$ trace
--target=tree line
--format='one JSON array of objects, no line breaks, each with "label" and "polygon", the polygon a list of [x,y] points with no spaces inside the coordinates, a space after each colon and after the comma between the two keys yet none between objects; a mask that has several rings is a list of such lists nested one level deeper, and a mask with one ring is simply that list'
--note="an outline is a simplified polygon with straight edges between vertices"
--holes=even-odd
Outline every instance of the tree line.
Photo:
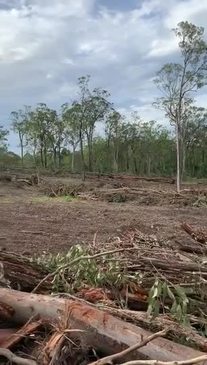
[{"label": "tree line", "polygon": [[[169,123],[166,127],[160,125],[155,121],[143,121],[135,112],[125,117],[116,109],[111,101],[109,92],[101,88],[90,89],[90,75],[78,78],[78,97],[71,103],[66,103],[61,106],[59,111],[50,108],[42,102],[35,107],[26,106],[22,109],[11,113],[12,129],[18,134],[20,144],[22,165],[31,162],[36,166],[58,169],[65,168],[70,172],[81,171],[84,175],[85,171],[108,172],[123,172],[148,175],[177,175],[177,188],[180,192],[180,184],[182,179],[187,176],[196,177],[207,177],[207,159],[206,155],[207,141],[207,109],[195,106],[194,97],[195,93],[207,84],[207,44],[204,39],[204,29],[188,22],[180,22],[174,32],[177,38],[180,51],[180,63],[166,63],[157,74],[154,81],[159,91],[159,98],[154,102],[154,106],[164,111]],[[0,152],[6,154],[6,140],[8,132],[0,126]]]}]

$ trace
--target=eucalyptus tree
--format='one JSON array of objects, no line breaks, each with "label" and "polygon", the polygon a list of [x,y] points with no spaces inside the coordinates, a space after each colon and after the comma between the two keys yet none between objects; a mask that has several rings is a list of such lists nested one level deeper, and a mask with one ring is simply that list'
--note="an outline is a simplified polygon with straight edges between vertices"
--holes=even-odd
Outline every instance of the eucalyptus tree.
[{"label": "eucalyptus tree", "polygon": [[21,157],[22,165],[23,167],[24,161],[24,148],[26,145],[26,136],[28,129],[28,125],[31,115],[31,107],[29,106],[24,106],[24,109],[20,109],[17,111],[15,111],[11,112],[12,128],[14,132],[18,133],[19,140],[20,144]]},{"label": "eucalyptus tree", "polygon": [[184,147],[184,138],[189,107],[192,105],[194,92],[201,88],[207,84],[207,44],[204,39],[204,29],[186,21],[178,24],[177,28],[173,30],[178,39],[178,43],[181,57],[180,63],[168,63],[164,65],[158,73],[155,81],[162,94],[162,96],[157,100],[156,105],[160,108],[164,110],[171,123],[175,126],[176,132],[177,165],[177,191],[180,191],[181,178],[182,170],[181,171]]},{"label": "eucalyptus tree", "polygon": [[80,116],[79,109],[78,105],[74,104],[75,105],[70,105],[66,103],[61,106],[61,117],[63,122],[64,128],[64,130],[65,140],[67,144],[72,147],[71,171],[72,172],[74,172],[75,164],[75,153],[77,148],[80,143]]},{"label": "eucalyptus tree", "polygon": [[88,167],[89,171],[93,171],[93,141],[95,129],[98,122],[105,122],[107,115],[111,109],[112,106],[108,99],[110,95],[108,91],[104,89],[99,88],[95,88],[91,90],[89,86],[90,76],[88,76],[79,78],[78,83],[80,91],[80,98],[79,105],[81,112],[81,127],[80,140],[83,140],[83,135],[85,135],[87,141],[88,153]]}]

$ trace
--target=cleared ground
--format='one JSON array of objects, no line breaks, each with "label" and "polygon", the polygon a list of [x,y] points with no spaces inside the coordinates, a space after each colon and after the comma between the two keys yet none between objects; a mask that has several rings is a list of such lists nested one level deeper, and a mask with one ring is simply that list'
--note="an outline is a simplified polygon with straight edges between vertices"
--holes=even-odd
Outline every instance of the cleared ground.
[{"label": "cleared ground", "polygon": [[[29,187],[23,184],[18,184],[10,182],[0,182],[0,245],[1,249],[27,254],[35,254],[43,252],[52,252],[67,251],[71,245],[79,243],[91,243],[96,233],[96,240],[106,242],[111,238],[120,236],[126,231],[132,229],[138,229],[144,233],[153,234],[173,245],[177,239],[186,239],[186,235],[179,226],[184,222],[201,227],[207,227],[207,207],[180,206],[173,204],[169,205],[165,202],[162,206],[162,192],[173,191],[175,186],[145,182],[133,183],[145,191],[149,191],[146,205],[138,200],[130,200],[123,203],[117,203],[105,201],[76,198],[59,197],[51,198],[45,195],[42,188],[34,187]],[[111,185],[98,181],[87,181],[83,189],[91,193],[95,188],[96,194],[101,189],[107,192],[117,184],[117,180]],[[77,180],[47,178],[44,184],[71,184],[80,186],[81,182]],[[160,204],[153,205],[152,192],[156,192],[156,189],[160,191]]]}]

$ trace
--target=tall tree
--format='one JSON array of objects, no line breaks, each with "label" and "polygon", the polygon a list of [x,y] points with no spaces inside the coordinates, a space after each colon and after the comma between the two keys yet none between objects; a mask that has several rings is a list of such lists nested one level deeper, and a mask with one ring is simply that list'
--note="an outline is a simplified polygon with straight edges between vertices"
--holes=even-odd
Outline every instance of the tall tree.
[{"label": "tall tree", "polygon": [[111,143],[112,144],[113,162],[113,168],[114,172],[118,172],[119,168],[119,157],[120,145],[120,141],[122,130],[122,117],[120,113],[114,110],[109,114],[109,115],[106,121],[106,126],[105,131],[107,138],[108,142],[108,146],[109,148]]},{"label": "tall tree", "polygon": [[40,153],[41,165],[46,168],[48,164],[48,152],[51,146],[52,137],[51,137],[54,130],[57,117],[57,114],[55,110],[51,109],[44,103],[39,103],[35,109],[31,114],[30,120],[28,124],[28,128],[27,132],[31,143],[33,143],[35,149],[39,149]]},{"label": "tall tree", "polygon": [[29,120],[30,118],[31,107],[27,106],[25,106],[24,109],[21,109],[17,111],[13,111],[11,114],[12,123],[12,127],[14,132],[18,133],[19,140],[20,144],[21,155],[22,167],[24,163],[24,149],[26,142],[25,138]]},{"label": "tall tree", "polygon": [[175,126],[176,132],[177,162],[177,191],[180,192],[181,178],[181,169],[184,147],[184,137],[185,133],[188,110],[193,101],[192,93],[207,84],[207,44],[204,40],[204,28],[196,26],[186,21],[179,23],[177,28],[173,30],[179,41],[179,46],[181,54],[181,63],[169,63],[164,65],[158,73],[155,81],[163,96],[157,100],[156,105],[160,108],[164,110],[171,123]]},{"label": "tall tree", "polygon": [[203,136],[202,133],[206,127],[207,125],[207,109],[201,107],[191,106],[188,110],[186,117],[185,128],[183,131],[183,144],[182,165],[182,177],[185,176],[186,168],[186,156],[189,149],[194,145],[200,143],[203,139],[205,135],[205,132]]},{"label": "tall tree", "polygon": [[91,91],[89,87],[90,76],[86,76],[88,77],[83,77],[79,78],[80,98],[80,103],[82,114],[82,128],[87,140],[88,152],[88,167],[89,171],[93,171],[93,143],[94,133],[97,122],[102,122],[106,116],[110,109],[111,105],[109,101],[107,100],[110,95],[105,89],[96,88]]},{"label": "tall tree", "polygon": [[80,126],[80,118],[79,107],[78,110],[76,105],[71,106],[67,103],[66,103],[62,105],[61,110],[62,121],[63,121],[65,129],[65,138],[67,142],[72,148],[71,170],[71,172],[74,172],[75,162],[75,152],[78,145],[80,141],[80,130],[79,132]]}]

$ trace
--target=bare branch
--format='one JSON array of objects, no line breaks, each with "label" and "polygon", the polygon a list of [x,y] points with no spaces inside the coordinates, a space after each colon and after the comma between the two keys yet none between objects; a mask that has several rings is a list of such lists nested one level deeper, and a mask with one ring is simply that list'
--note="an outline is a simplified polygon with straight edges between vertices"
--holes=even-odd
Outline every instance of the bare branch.
[{"label": "bare branch", "polygon": [[0,356],[2,356],[6,358],[12,363],[14,363],[18,365],[37,365],[37,362],[33,360],[29,359],[25,359],[21,357],[17,356],[14,354],[9,350],[4,348],[0,348]]},{"label": "bare branch", "polygon": [[90,364],[91,365],[100,365],[113,364],[114,360],[118,361],[117,360],[122,358],[132,352],[144,346],[156,338],[162,336],[166,335],[167,331],[166,329],[163,330],[156,333],[155,333],[148,337],[140,343],[133,345],[126,349],[116,354],[111,355],[98,360],[97,361]]},{"label": "bare branch", "polygon": [[155,360],[135,360],[127,362],[120,364],[121,365],[191,365],[206,361],[207,361],[207,355],[204,355],[202,356],[186,360],[180,361],[172,361],[166,362]]}]

